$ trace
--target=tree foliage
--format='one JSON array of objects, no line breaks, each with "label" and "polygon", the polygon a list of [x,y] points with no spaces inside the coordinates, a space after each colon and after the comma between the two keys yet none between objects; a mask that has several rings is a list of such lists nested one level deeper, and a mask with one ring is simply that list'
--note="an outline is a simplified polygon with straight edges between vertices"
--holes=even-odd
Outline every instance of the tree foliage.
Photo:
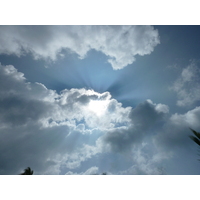
[{"label": "tree foliage", "polygon": [[[189,136],[194,142],[200,146],[200,133],[199,132],[197,132],[196,131],[190,128],[190,129],[193,132],[194,135],[191,135]],[[195,136],[194,136],[195,135]]]},{"label": "tree foliage", "polygon": [[27,167],[24,171],[24,172],[19,175],[33,175],[33,169],[32,171],[30,167]]}]

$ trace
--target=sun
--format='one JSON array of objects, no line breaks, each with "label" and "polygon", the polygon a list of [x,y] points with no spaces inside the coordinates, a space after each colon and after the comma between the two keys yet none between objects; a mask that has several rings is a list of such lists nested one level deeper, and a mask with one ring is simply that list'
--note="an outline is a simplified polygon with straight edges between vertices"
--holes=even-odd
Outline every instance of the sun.
[{"label": "sun", "polygon": [[104,115],[107,109],[109,101],[107,100],[91,100],[88,105],[88,109],[98,116],[100,116]]}]

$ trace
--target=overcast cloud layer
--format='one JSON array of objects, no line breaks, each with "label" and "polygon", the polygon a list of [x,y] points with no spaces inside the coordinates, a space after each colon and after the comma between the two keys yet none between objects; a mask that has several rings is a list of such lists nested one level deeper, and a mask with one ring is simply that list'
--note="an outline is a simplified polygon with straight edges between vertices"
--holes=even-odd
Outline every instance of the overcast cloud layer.
[{"label": "overcast cloud layer", "polygon": [[78,55],[80,59],[84,59],[86,56],[88,51],[92,49],[99,51],[108,56],[108,61],[114,69],[121,69],[135,61],[135,55],[139,55],[142,56],[151,53],[156,45],[160,43],[159,38],[158,31],[151,26],[1,26],[0,33],[0,54],[5,54],[9,55],[13,54],[20,56],[30,53],[34,56],[35,59],[49,59],[55,61],[59,56],[63,56],[62,50],[68,50]]}]

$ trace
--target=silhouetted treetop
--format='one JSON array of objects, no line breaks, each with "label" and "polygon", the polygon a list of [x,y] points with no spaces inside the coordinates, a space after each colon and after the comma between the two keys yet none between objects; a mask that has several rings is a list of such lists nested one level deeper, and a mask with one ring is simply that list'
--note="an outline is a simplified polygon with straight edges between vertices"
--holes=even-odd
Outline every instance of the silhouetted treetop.
[{"label": "silhouetted treetop", "polygon": [[[200,146],[200,133],[195,131],[196,131],[190,128],[190,129],[194,133],[195,136],[192,135],[189,136],[194,142]],[[195,136],[197,136],[195,137]]]},{"label": "silhouetted treetop", "polygon": [[32,171],[30,167],[27,167],[24,171],[24,172],[19,175],[33,175],[33,169]]}]

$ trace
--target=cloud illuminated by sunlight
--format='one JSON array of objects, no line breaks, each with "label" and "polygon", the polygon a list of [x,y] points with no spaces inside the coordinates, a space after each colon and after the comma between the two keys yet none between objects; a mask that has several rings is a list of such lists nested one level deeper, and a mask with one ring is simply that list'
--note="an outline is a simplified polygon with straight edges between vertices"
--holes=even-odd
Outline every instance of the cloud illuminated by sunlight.
[{"label": "cloud illuminated by sunlight", "polygon": [[88,105],[88,109],[94,113],[98,116],[100,116],[104,115],[107,109],[109,102],[108,100],[91,100]]}]

